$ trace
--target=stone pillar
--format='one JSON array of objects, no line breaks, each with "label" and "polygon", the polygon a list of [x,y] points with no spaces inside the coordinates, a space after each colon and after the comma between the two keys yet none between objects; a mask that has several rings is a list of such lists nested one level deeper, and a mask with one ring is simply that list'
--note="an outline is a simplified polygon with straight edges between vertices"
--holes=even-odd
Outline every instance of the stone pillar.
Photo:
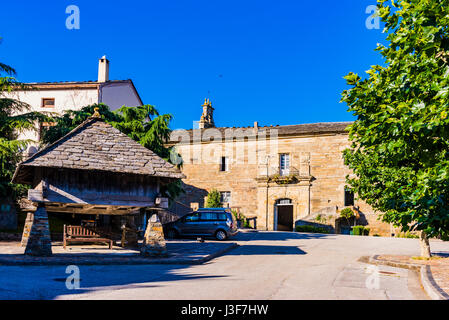
[{"label": "stone pillar", "polygon": [[166,244],[163,232],[162,224],[161,224],[157,214],[153,214],[148,221],[144,237],[144,240],[141,249],[141,255],[146,256],[166,256],[167,254]]},{"label": "stone pillar", "polygon": [[32,212],[28,212],[27,215],[24,226],[21,243],[22,247],[26,247],[28,242],[29,236],[33,223],[34,217],[34,213]]},{"label": "stone pillar", "polygon": [[[47,212],[43,204],[39,204],[38,208],[34,213],[32,221],[28,221],[29,230],[28,239],[25,241],[26,243],[25,255],[38,256],[52,256],[52,251],[51,242]],[[22,240],[22,245],[24,242],[24,238],[26,238],[27,226],[26,222],[24,230],[24,237]],[[27,216],[27,220],[31,219],[31,216]]]}]

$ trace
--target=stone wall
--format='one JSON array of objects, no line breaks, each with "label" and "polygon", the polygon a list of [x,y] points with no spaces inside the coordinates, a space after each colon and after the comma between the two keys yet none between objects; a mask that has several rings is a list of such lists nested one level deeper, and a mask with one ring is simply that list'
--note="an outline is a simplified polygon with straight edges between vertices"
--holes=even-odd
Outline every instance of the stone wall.
[{"label": "stone wall", "polygon": [[[198,202],[202,208],[208,190],[231,191],[230,207],[237,208],[248,217],[257,217],[257,225],[259,229],[275,230],[276,200],[288,198],[292,200],[295,221],[322,211],[337,210],[344,208],[345,177],[351,172],[344,164],[341,152],[350,145],[346,133],[328,133],[280,137],[275,142],[268,139],[247,139],[243,142],[231,141],[227,142],[215,140],[209,143],[202,142],[191,145],[177,145],[177,150],[183,158],[183,172],[187,178],[183,180],[187,192],[178,200],[189,206],[191,202]],[[279,155],[283,153],[289,153],[291,171],[295,170],[298,179],[294,183],[280,184],[266,179],[267,175],[271,176],[279,171]],[[356,201],[354,205],[361,208],[373,230],[370,234],[390,235],[390,226],[376,220],[378,215],[362,201]],[[220,172],[220,163],[223,156],[229,157],[229,171]]]}]

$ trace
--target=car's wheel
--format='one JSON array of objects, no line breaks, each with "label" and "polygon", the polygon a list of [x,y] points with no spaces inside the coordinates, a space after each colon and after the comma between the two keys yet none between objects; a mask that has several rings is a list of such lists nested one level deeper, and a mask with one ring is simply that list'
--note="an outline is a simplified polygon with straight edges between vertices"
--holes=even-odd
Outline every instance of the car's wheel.
[{"label": "car's wheel", "polygon": [[178,237],[178,233],[177,232],[175,229],[169,229],[167,232],[167,238],[170,239],[174,239]]},{"label": "car's wheel", "polygon": [[225,231],[223,230],[218,230],[215,235],[216,239],[220,241],[226,240],[227,239],[227,235]]}]

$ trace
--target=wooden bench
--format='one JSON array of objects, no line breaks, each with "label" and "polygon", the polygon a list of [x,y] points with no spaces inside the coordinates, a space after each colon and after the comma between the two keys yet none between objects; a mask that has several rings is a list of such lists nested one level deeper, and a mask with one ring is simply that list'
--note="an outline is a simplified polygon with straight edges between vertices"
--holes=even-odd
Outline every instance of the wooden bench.
[{"label": "wooden bench", "polygon": [[105,242],[109,244],[109,249],[112,249],[113,244],[113,240],[102,236],[100,234],[93,230],[82,226],[78,226],[64,225],[63,243],[64,249],[66,249],[66,245],[70,242]]}]

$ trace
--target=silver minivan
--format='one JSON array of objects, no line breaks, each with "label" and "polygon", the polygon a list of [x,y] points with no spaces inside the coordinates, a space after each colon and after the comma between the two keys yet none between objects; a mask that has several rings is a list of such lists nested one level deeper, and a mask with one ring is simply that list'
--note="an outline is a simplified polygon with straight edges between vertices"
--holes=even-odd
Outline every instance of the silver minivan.
[{"label": "silver minivan", "polygon": [[230,209],[224,208],[202,208],[195,212],[188,214],[185,216],[174,222],[169,223],[164,226],[165,234],[168,239],[173,239],[179,237],[201,236],[206,237],[213,237],[221,241],[233,236],[238,233],[237,222]]}]

